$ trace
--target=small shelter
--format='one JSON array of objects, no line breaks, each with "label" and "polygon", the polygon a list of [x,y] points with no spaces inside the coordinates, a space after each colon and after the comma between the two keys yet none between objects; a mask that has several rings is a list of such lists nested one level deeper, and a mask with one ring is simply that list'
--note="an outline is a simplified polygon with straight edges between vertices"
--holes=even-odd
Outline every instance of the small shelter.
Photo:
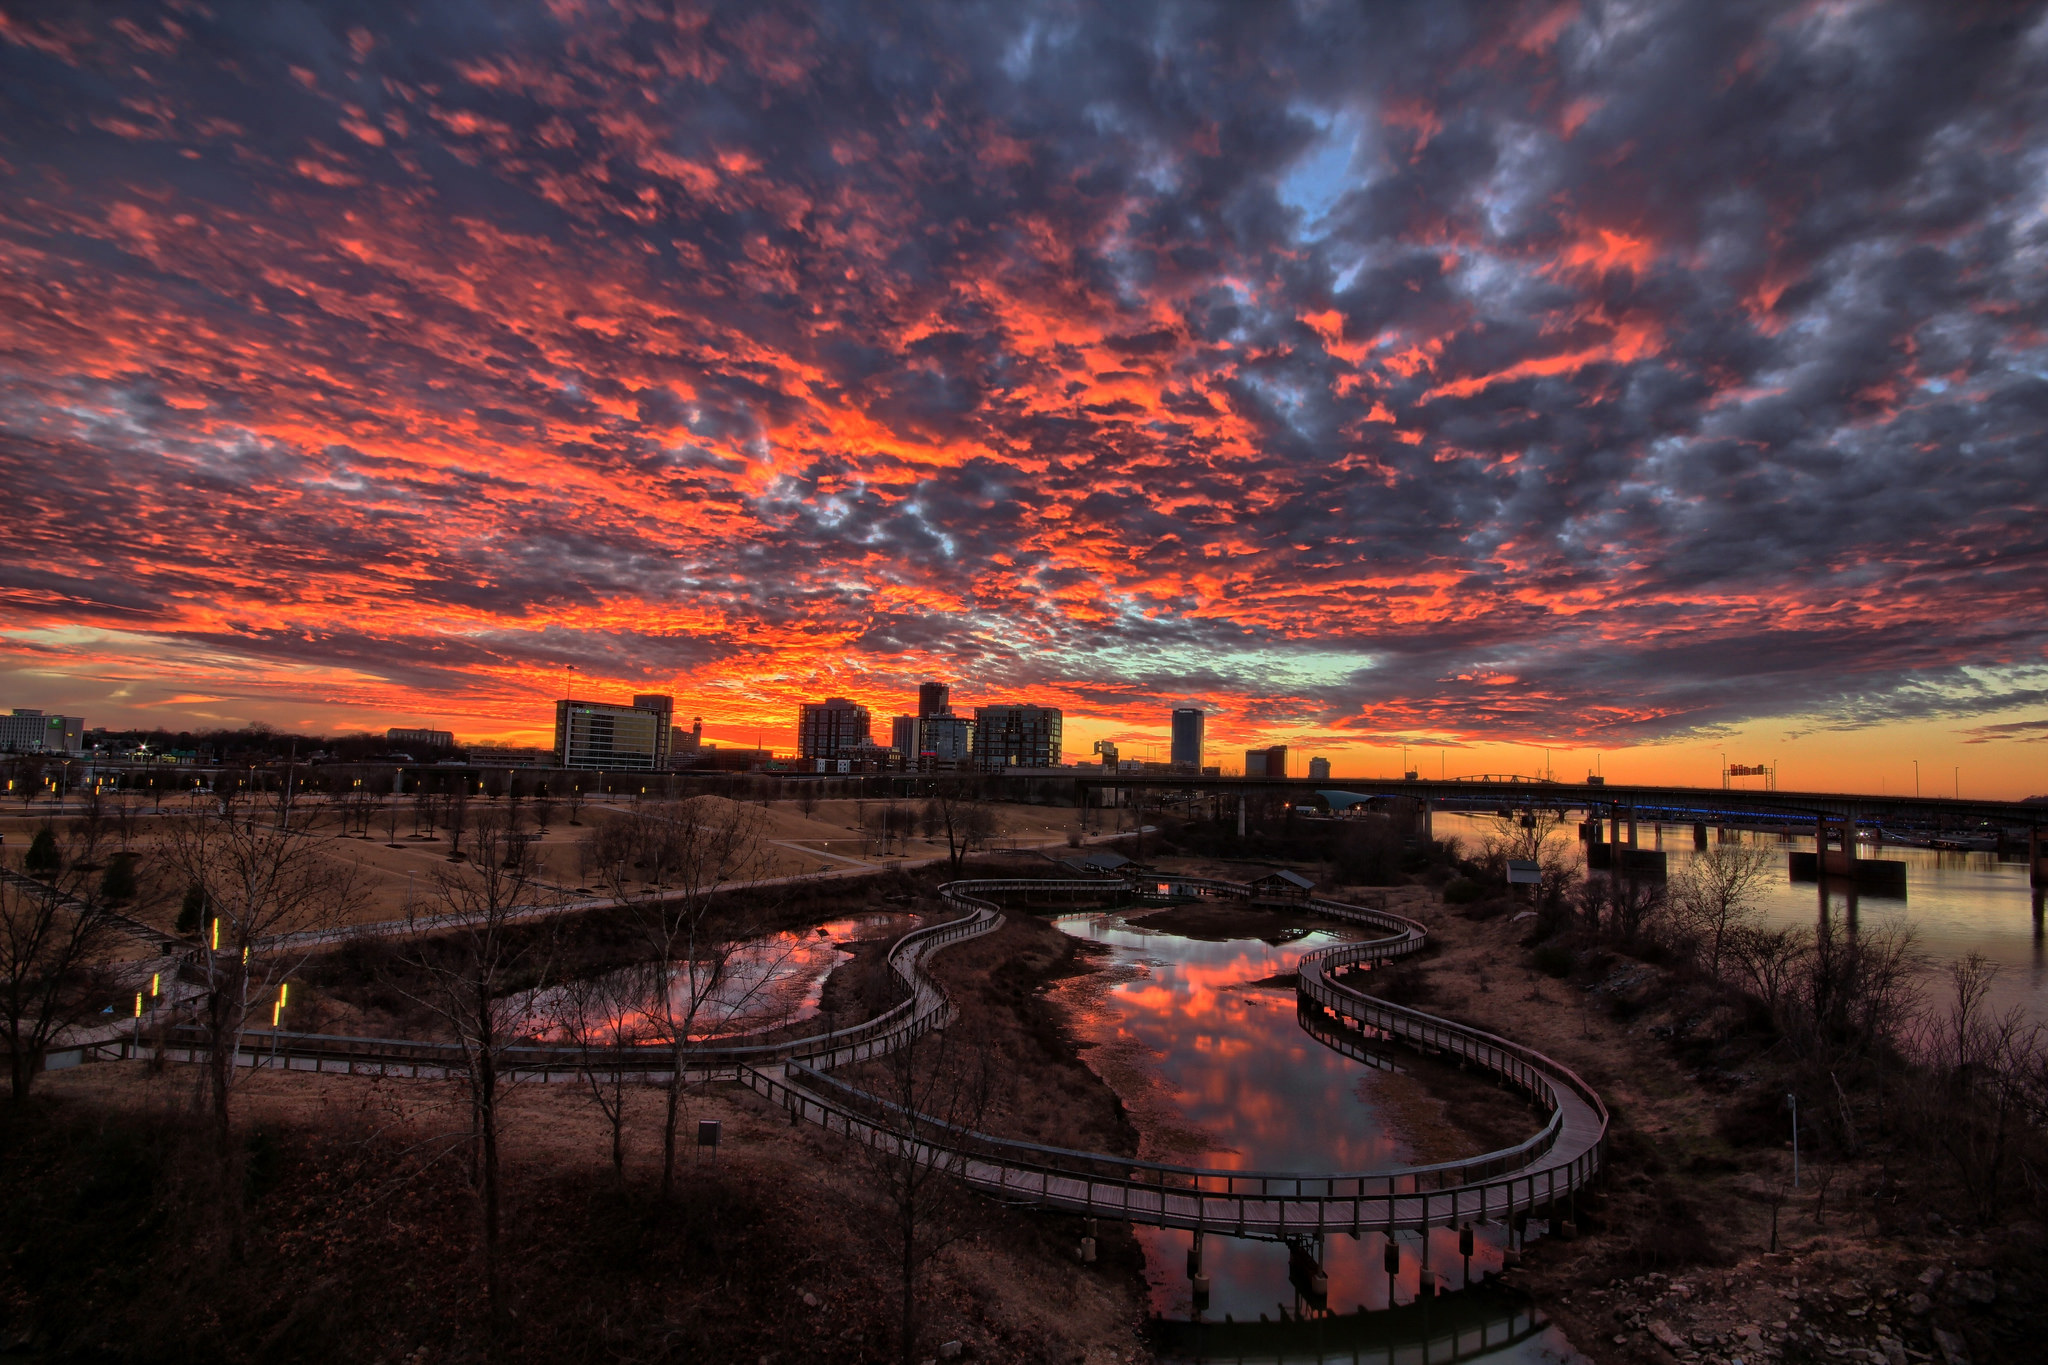
[{"label": "small shelter", "polygon": [[1061,860],[1064,865],[1084,875],[1124,876],[1127,869],[1133,869],[1136,865],[1131,860],[1111,850],[1104,849],[1090,852]]},{"label": "small shelter", "polygon": [[[1521,888],[1533,888],[1541,886],[1542,874],[1540,866],[1536,861],[1520,859],[1508,859],[1506,866],[1507,880],[1511,893],[1518,896],[1522,894]],[[1534,895],[1533,889],[1529,894]]]},{"label": "small shelter", "polygon": [[1249,884],[1252,904],[1306,905],[1312,898],[1315,883],[1290,869],[1279,869],[1251,880]]}]

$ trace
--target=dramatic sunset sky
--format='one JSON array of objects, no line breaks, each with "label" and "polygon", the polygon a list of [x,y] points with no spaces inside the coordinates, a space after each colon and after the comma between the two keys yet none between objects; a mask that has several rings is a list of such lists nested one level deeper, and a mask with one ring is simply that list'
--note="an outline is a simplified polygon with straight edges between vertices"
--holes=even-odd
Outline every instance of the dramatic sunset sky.
[{"label": "dramatic sunset sky", "polygon": [[954,681],[956,704],[1022,699],[1065,707],[1070,755],[1102,736],[1162,749],[1169,707],[1208,704],[1214,761],[1259,740],[1332,756],[1339,772],[1439,771],[1583,774],[1718,782],[1719,761],[1780,761],[1785,785],[1882,788],[2018,796],[2048,788],[2048,19],[2034,6],[1926,3],[860,5],[538,3],[61,5],[0,2],[0,705],[65,710],[96,724],[354,729],[427,721],[471,738],[543,739],[572,664],[579,696],[668,691],[721,742],[791,745],[798,700],[843,693],[893,715],[927,675]]}]

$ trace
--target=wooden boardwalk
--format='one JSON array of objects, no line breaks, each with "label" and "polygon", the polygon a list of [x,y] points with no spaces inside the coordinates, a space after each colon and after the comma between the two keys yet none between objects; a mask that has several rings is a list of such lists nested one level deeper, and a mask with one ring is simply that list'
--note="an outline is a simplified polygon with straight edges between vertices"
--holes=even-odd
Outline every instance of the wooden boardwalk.
[{"label": "wooden boardwalk", "polygon": [[[953,1019],[953,1006],[924,962],[947,945],[991,932],[1004,922],[998,898],[1096,896],[1115,885],[1145,899],[1250,898],[1248,886],[1210,879],[1162,878],[1122,884],[1098,878],[978,880],[947,884],[940,893],[958,916],[911,931],[893,945],[888,958],[905,994],[896,1005],[859,1025],[771,1045],[720,1045],[689,1049],[682,1070],[685,1080],[736,1078],[793,1117],[955,1172],[973,1186],[1010,1201],[1152,1225],[1273,1238],[1463,1225],[1528,1215],[1555,1216],[1600,1170],[1608,1118],[1598,1095],[1567,1068],[1530,1048],[1472,1027],[1375,999],[1360,988],[1363,970],[1414,953],[1428,942],[1424,926],[1382,909],[1315,898],[1302,908],[1378,932],[1374,938],[1310,953],[1299,963],[1297,1008],[1309,1034],[1347,1055],[1362,1056],[1368,1043],[1395,1040],[1453,1055],[1527,1092],[1549,1115],[1544,1127],[1520,1144],[1463,1161],[1357,1172],[1257,1172],[1148,1163],[1111,1154],[1044,1147],[946,1126],[841,1083],[826,1072],[897,1050]],[[430,1040],[354,1038],[251,1030],[236,1049],[238,1064],[363,1075],[433,1078],[462,1070],[460,1048]],[[500,1068],[517,1079],[569,1082],[594,1073],[665,1085],[676,1075],[675,1054],[665,1047],[600,1050],[525,1045],[504,1050]],[[203,1060],[208,1040],[196,1027],[175,1025],[84,1046],[82,1059],[154,1054],[181,1061]]]}]

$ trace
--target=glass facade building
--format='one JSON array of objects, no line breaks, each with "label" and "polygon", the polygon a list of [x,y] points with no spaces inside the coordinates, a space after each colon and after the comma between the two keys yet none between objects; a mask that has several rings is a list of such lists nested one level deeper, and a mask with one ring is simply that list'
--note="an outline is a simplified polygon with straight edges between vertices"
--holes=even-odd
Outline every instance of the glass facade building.
[{"label": "glass facade building", "polygon": [[1206,713],[1199,708],[1177,708],[1172,713],[1170,755],[1171,765],[1191,770],[1200,769],[1203,757]]},{"label": "glass facade building", "polygon": [[800,757],[837,759],[870,739],[870,718],[868,709],[840,696],[821,702],[800,705],[798,724],[798,752]]},{"label": "glass facade building", "polygon": [[1007,768],[1047,768],[1057,766],[1061,759],[1063,719],[1060,709],[1027,705],[1000,705],[975,708],[973,765],[984,770]]},{"label": "glass facade building", "polygon": [[633,706],[569,699],[556,702],[555,756],[558,767],[620,771],[660,771],[668,767],[672,706],[669,697],[639,697]]}]

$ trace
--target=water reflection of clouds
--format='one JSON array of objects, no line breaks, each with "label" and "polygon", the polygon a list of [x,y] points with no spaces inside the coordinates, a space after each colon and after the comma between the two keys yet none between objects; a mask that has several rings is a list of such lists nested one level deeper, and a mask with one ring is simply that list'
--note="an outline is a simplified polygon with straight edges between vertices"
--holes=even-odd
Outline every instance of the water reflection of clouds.
[{"label": "water reflection of clouds", "polygon": [[[852,957],[842,944],[898,935],[916,925],[917,917],[903,914],[872,914],[834,920],[813,927],[763,936],[740,944],[714,974],[706,962],[677,962],[670,976],[670,1009],[677,1018],[688,1017],[691,998],[700,1000],[688,1035],[691,1042],[712,1042],[780,1028],[812,1018],[819,1012],[825,982],[834,966]],[[655,987],[647,971],[630,969],[591,979],[581,991],[569,984],[537,992],[522,1009],[519,1030],[544,1039],[563,1042],[573,1035],[579,1016],[603,1038],[642,1045],[666,1040],[667,1024],[647,996]]]},{"label": "water reflection of clouds", "polygon": [[1140,1046],[1187,1127],[1208,1135],[1209,1150],[1186,1158],[1225,1169],[1364,1169],[1403,1160],[1405,1147],[1384,1129],[1374,1108],[1359,1090],[1363,1066],[1314,1043],[1296,1024],[1292,993],[1248,984],[1293,971],[1306,952],[1354,937],[1350,933],[1318,931],[1279,945],[1253,939],[1207,942],[1147,930],[1112,915],[1076,915],[1058,921],[1065,931],[1110,947],[1115,964],[1140,970],[1109,985],[1094,1008],[1083,1010],[1076,1024],[1089,1041],[1127,1040]]},{"label": "water reflection of clouds", "polygon": [[[1181,1127],[1202,1134],[1203,1147],[1174,1153],[1172,1159],[1224,1170],[1325,1172],[1370,1170],[1408,1162],[1412,1151],[1383,1121],[1374,1101],[1382,1073],[1324,1047],[1298,1027],[1293,990],[1249,984],[1292,971],[1307,952],[1355,937],[1350,931],[1318,932],[1278,945],[1256,940],[1205,942],[1144,930],[1113,915],[1074,915],[1057,921],[1068,933],[1110,946],[1113,956],[1099,993],[1068,995],[1077,1032],[1093,1043],[1129,1042],[1149,1080],[1156,1079]],[[1213,1284],[1210,1317],[1296,1311],[1286,1251],[1276,1245],[1211,1235],[1204,1253]],[[1386,1307],[1389,1287],[1383,1270],[1384,1238],[1370,1234],[1358,1239],[1335,1235],[1323,1244],[1323,1264],[1330,1277],[1330,1306],[1340,1312]],[[1184,1318],[1194,1310],[1184,1266],[1191,1235],[1179,1230],[1139,1227],[1154,1312]],[[1394,1297],[1410,1303],[1424,1284],[1420,1239],[1407,1234]],[[1430,1275],[1460,1282],[1455,1232],[1439,1228],[1429,1238]],[[1481,1236],[1474,1273],[1498,1271],[1499,1247]]]}]

